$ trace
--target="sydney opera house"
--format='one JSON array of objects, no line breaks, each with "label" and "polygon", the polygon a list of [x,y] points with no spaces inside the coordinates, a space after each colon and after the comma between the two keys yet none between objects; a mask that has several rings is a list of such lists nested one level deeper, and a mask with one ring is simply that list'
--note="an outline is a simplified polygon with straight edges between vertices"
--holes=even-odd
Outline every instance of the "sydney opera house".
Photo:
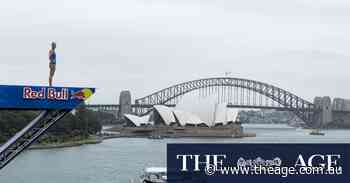
[{"label": "sydney opera house", "polygon": [[148,126],[162,126],[185,127],[207,127],[224,126],[229,125],[234,123],[238,123],[237,118],[237,113],[229,114],[227,113],[226,108],[219,106],[216,109],[214,113],[214,118],[212,122],[202,120],[196,115],[192,113],[172,108],[167,107],[162,105],[157,105],[153,107],[151,114],[141,117],[135,115],[129,114],[125,114],[123,118],[127,121],[126,125],[135,127]]},{"label": "sydney opera house", "polygon": [[197,137],[199,136],[204,137],[208,136],[221,137],[237,137],[242,135],[242,128],[237,118],[237,112],[235,113],[227,112],[226,105],[217,105],[213,113],[213,119],[209,120],[203,120],[198,116],[192,113],[185,111],[167,107],[162,105],[155,105],[149,115],[144,116],[140,117],[130,114],[125,114],[124,117],[126,124],[123,132],[132,133],[142,135],[151,135],[151,133],[155,133],[159,134],[163,136],[180,137]]}]

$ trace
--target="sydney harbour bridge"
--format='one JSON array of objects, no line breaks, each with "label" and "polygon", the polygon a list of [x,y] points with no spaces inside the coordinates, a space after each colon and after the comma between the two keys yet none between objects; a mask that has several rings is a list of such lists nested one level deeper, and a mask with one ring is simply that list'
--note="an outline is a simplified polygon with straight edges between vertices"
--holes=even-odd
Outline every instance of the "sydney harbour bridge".
[{"label": "sydney harbour bridge", "polygon": [[177,84],[155,92],[144,97],[138,98],[132,104],[131,99],[130,92],[124,90],[121,94],[119,104],[104,104],[86,105],[87,108],[96,110],[109,111],[115,111],[119,118],[126,113],[132,113],[141,116],[148,113],[154,105],[165,105],[171,107],[175,107],[184,96],[190,93],[195,93],[200,97],[215,96],[218,103],[226,103],[228,108],[244,108],[267,109],[273,109],[292,112],[309,126],[315,126],[331,122],[334,120],[342,120],[350,113],[350,109],[348,100],[337,98],[332,101],[329,97],[315,97],[314,102],[308,101],[297,95],[276,86],[266,83],[258,81],[240,78],[224,77],[217,77],[213,78],[207,78],[194,80]]}]

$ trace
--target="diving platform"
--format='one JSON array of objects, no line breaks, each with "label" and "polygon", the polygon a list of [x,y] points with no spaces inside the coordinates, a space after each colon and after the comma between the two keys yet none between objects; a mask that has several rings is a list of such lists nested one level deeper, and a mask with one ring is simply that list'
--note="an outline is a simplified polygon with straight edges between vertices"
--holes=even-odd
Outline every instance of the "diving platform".
[{"label": "diving platform", "polygon": [[62,87],[32,86],[26,86],[0,85],[0,110],[36,110],[41,111],[38,116],[26,125],[23,129],[18,132],[0,147],[0,170],[24,150],[32,144],[52,126],[70,112],[95,93],[95,88]]}]

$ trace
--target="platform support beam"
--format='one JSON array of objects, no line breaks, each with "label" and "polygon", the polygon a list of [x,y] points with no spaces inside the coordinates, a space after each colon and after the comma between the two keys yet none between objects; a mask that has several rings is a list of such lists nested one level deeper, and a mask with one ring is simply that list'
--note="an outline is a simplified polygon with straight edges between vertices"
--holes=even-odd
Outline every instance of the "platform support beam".
[{"label": "platform support beam", "polygon": [[0,148],[0,169],[4,168],[8,163],[12,161],[15,157],[27,148],[33,143],[42,135],[53,125],[71,111],[70,109],[64,109],[60,110],[47,110],[43,111],[23,129],[17,133],[4,144]]}]

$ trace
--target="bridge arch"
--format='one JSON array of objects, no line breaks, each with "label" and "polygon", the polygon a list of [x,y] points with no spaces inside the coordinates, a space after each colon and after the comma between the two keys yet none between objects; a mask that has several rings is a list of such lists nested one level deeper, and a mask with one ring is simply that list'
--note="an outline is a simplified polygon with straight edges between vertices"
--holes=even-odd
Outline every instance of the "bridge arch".
[{"label": "bridge arch", "polygon": [[251,91],[269,98],[294,113],[305,122],[309,125],[312,123],[312,116],[315,109],[314,104],[292,93],[278,87],[266,83],[253,80],[239,78],[225,77],[218,77],[212,78],[199,79],[191,81],[185,82],[171,86],[167,88],[160,90],[149,95],[135,100],[135,105],[162,105],[166,104],[170,101],[186,94],[190,92],[204,88],[216,87],[220,86],[227,87],[232,87],[244,89],[248,91]]}]

